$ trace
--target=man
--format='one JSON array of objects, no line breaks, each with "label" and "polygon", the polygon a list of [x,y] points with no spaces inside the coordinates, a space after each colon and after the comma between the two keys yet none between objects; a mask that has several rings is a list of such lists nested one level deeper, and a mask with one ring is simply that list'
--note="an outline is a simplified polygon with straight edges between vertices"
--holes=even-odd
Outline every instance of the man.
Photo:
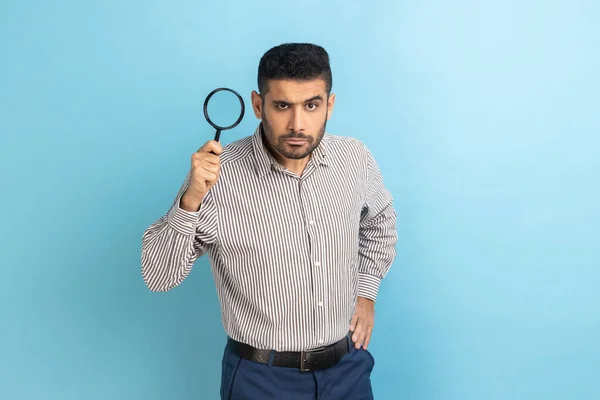
[{"label": "man", "polygon": [[197,258],[207,254],[213,271],[221,308],[223,325],[228,337],[222,364],[221,397],[225,399],[323,399],[336,400],[369,399],[373,397],[370,378],[375,361],[367,349],[374,323],[374,305],[381,282],[395,259],[396,215],[377,164],[368,149],[356,139],[331,135],[324,130],[334,107],[335,95],[331,93],[332,79],[328,53],[321,47],[309,44],[284,44],[270,50],[261,58],[258,70],[258,92],[252,91],[252,110],[261,122],[254,134],[223,147],[218,142],[209,141],[191,156],[190,171],[169,211],[147,229],[143,236],[142,275],[150,291],[167,291],[177,286],[186,278]]}]

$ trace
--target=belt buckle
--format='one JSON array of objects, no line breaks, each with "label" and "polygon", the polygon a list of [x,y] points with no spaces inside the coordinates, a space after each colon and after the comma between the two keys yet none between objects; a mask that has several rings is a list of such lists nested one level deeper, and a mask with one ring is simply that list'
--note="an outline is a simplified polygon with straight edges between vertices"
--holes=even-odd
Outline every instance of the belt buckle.
[{"label": "belt buckle", "polygon": [[306,365],[309,361],[308,359],[310,355],[316,355],[326,350],[326,346],[322,346],[324,347],[314,348],[307,351],[301,351],[300,370],[302,372],[312,371],[311,369],[306,366],[308,365]]},{"label": "belt buckle", "polygon": [[306,367],[307,357],[307,352],[305,351],[301,351],[300,364],[300,371],[302,372],[306,372],[311,371],[310,369]]}]

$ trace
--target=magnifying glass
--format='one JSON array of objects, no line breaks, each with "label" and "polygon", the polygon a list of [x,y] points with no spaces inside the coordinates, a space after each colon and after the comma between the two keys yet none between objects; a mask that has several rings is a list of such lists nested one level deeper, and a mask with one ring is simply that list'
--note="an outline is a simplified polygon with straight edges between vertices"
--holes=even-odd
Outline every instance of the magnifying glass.
[{"label": "magnifying glass", "polygon": [[[237,92],[231,89],[222,87],[214,90],[208,95],[204,103],[204,115],[209,124],[216,129],[214,140],[218,142],[222,131],[229,130],[237,126],[242,120],[244,116],[245,112],[245,105],[241,95]],[[213,96],[217,93],[224,91],[233,93],[239,101],[241,107],[240,114],[237,120],[232,124],[228,126],[224,126],[216,124],[209,116],[208,109],[209,102]],[[223,107],[214,106],[210,108],[217,107],[216,111],[214,115],[222,115],[218,111]],[[214,103],[220,103],[220,101],[213,100]],[[216,119],[217,117],[213,117]]]}]

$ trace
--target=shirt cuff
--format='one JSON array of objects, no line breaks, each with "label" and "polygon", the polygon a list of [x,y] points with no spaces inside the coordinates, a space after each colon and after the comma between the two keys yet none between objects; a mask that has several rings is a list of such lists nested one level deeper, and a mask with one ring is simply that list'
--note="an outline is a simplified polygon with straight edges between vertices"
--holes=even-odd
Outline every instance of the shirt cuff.
[{"label": "shirt cuff", "polygon": [[381,281],[381,279],[375,276],[369,274],[363,273],[359,273],[358,278],[358,296],[367,298],[373,301],[376,301]]},{"label": "shirt cuff", "polygon": [[183,235],[190,235],[195,233],[196,228],[199,218],[200,211],[193,212],[187,211],[181,208],[180,207],[180,198],[178,198],[174,205],[169,211],[167,219],[169,226],[179,233]]}]

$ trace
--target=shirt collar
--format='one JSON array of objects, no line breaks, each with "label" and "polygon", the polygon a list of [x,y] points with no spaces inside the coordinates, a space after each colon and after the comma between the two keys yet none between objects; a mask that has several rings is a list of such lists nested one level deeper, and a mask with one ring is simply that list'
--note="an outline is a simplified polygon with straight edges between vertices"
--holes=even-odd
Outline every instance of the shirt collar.
[{"label": "shirt collar", "polygon": [[[267,174],[274,169],[283,171],[283,167],[279,164],[265,146],[262,139],[262,123],[259,124],[254,133],[252,138],[252,142],[256,163],[256,171],[261,177]],[[325,134],[319,145],[315,149],[312,153],[310,162],[314,163],[316,165],[321,165],[328,166],[327,151],[327,142],[326,138],[327,134]]]}]

